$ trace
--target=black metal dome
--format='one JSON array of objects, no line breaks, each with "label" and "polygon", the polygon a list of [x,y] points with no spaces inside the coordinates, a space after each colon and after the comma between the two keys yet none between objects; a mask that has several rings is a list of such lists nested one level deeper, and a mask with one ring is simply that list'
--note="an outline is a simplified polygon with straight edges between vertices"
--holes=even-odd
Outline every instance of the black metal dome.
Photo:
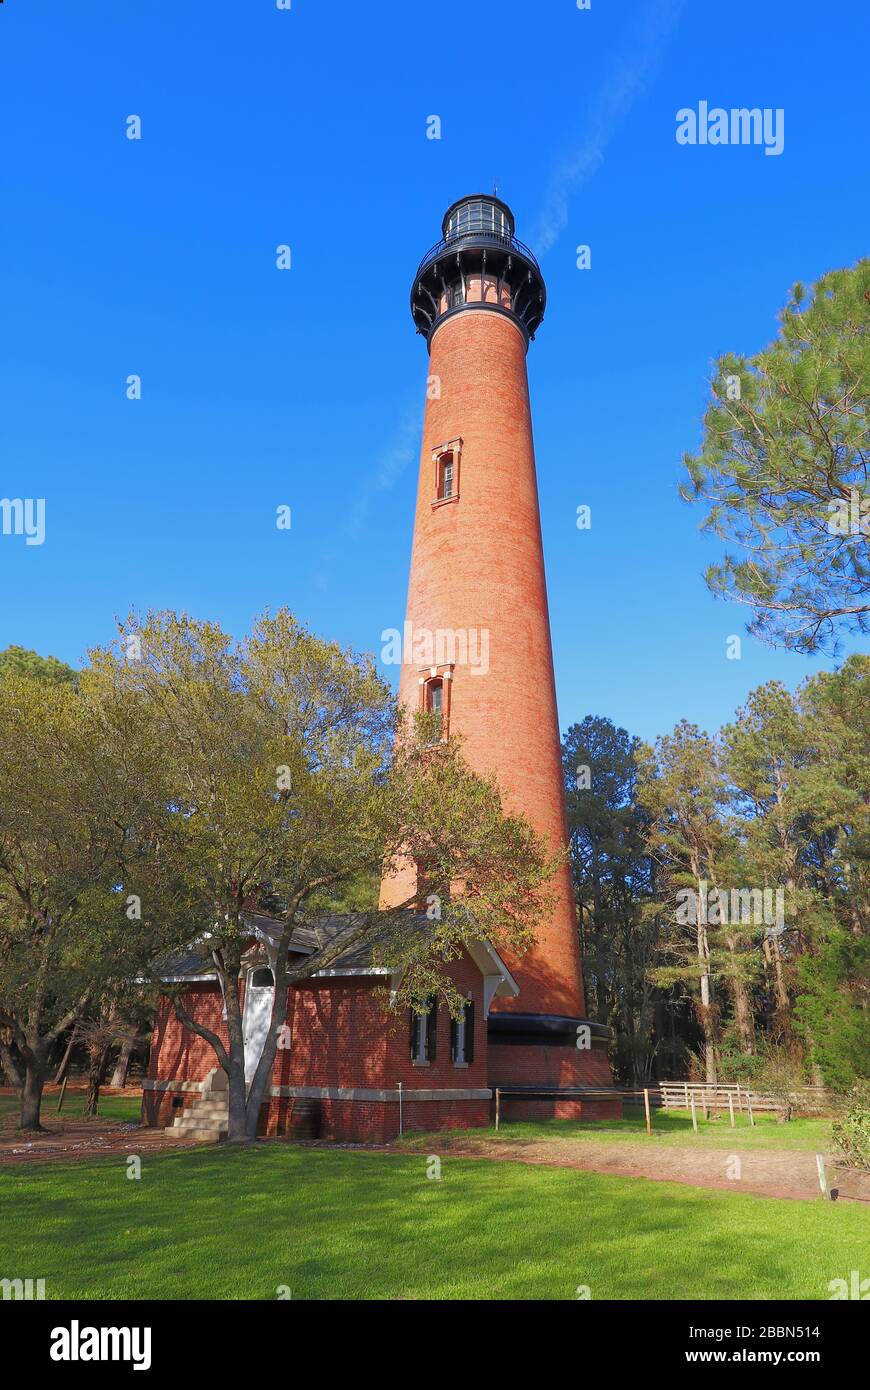
[{"label": "black metal dome", "polygon": [[515,219],[509,206],[494,195],[476,194],[457,200],[444,215],[441,240],[426,253],[417,270],[411,293],[411,311],[417,330],[430,340],[437,326],[448,316],[472,309],[506,314],[517,323],[527,340],[533,339],[546,308],[546,290],[541,271],[533,252],[514,235]]}]

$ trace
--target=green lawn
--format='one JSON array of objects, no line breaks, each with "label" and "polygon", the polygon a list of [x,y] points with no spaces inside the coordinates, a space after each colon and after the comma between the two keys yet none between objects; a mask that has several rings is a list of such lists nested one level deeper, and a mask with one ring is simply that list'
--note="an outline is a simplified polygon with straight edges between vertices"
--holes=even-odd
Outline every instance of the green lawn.
[{"label": "green lawn", "polygon": [[[501,1123],[498,1133],[493,1129],[450,1130],[450,1139],[482,1139],[493,1142],[584,1139],[606,1142],[635,1141],[659,1145],[695,1145],[733,1150],[767,1149],[828,1152],[832,1144],[830,1119],[801,1118],[780,1125],[774,1115],[757,1115],[754,1128],[745,1116],[735,1116],[735,1128],[731,1129],[727,1111],[722,1119],[705,1121],[699,1114],[697,1136],[693,1131],[690,1113],[686,1111],[652,1111],[652,1134],[647,1137],[642,1107],[638,1112],[627,1109],[627,1116],[621,1120],[595,1121],[551,1120]],[[400,1142],[403,1146],[417,1148],[438,1141],[418,1134],[409,1134]]]},{"label": "green lawn", "polygon": [[[119,1095],[101,1097],[94,1123],[98,1124],[104,1120],[116,1120],[126,1122],[138,1122],[140,1118],[142,1099],[139,1095]],[[61,1121],[65,1118],[80,1120],[84,1117],[85,1096],[81,1092],[70,1093],[65,1098],[62,1110],[58,1115],[57,1108],[58,1092],[52,1092],[44,1098],[42,1108],[43,1123]],[[19,1108],[17,1097],[11,1095],[0,1095],[0,1120],[17,1115]]]},{"label": "green lawn", "polygon": [[272,1142],[247,1150],[207,1148],[145,1155],[140,1181],[127,1179],[125,1158],[0,1167],[0,1276],[45,1278],[47,1298],[273,1299],[282,1285],[297,1299],[575,1299],[578,1286],[589,1285],[593,1299],[828,1298],[827,1282],[867,1266],[868,1216],[858,1205],[784,1201],[510,1162],[443,1158],[441,1180],[428,1179],[426,1154],[391,1155],[303,1149]]}]

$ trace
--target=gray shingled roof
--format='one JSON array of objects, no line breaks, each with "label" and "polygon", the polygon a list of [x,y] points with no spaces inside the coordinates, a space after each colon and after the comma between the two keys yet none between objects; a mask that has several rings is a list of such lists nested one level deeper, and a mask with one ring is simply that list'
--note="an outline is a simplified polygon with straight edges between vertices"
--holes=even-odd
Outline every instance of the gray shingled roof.
[{"label": "gray shingled roof", "polygon": [[[367,919],[367,914],[319,914],[294,925],[290,941],[290,952],[310,957],[345,934],[349,939]],[[215,972],[206,942],[199,942],[182,952],[168,956],[156,964],[155,971],[165,981],[173,980],[214,978]],[[330,972],[371,969],[373,951],[381,933],[369,931],[365,940],[352,943],[327,965]],[[274,935],[279,926],[274,920],[261,914],[252,914],[245,919],[251,926],[252,934],[267,940]],[[384,916],[384,933],[395,930],[395,920]],[[426,924],[425,915],[408,913],[409,921],[415,918],[422,929]]]}]

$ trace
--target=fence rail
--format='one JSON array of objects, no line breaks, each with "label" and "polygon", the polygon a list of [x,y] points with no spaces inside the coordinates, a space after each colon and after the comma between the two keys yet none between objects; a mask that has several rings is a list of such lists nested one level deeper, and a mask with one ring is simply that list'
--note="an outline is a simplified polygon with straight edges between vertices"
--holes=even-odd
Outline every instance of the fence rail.
[{"label": "fence rail", "polygon": [[[495,1111],[495,1129],[500,1127],[502,1098],[583,1100],[618,1099],[624,1104],[644,1106],[647,1132],[651,1134],[651,1110],[656,1109],[686,1110],[691,1112],[693,1127],[697,1129],[696,1112],[700,1111],[706,1119],[708,1112],[716,1110],[728,1111],[733,1126],[735,1114],[746,1116],[750,1125],[754,1125],[754,1112],[782,1113],[786,1107],[786,1096],[753,1090],[742,1083],[709,1083],[686,1081],[663,1081],[645,1088],[579,1086],[571,1088],[522,1086],[514,1088],[494,1087]],[[832,1107],[833,1097],[828,1088],[807,1086],[789,1093],[788,1102],[792,1109],[804,1112],[829,1113]]]}]

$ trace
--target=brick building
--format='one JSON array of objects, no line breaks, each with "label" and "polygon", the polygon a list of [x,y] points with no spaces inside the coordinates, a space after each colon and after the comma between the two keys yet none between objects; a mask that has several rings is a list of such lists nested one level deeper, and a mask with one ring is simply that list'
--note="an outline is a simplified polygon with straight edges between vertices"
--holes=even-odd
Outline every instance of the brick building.
[{"label": "brick building", "polygon": [[[316,1102],[316,1130],[320,1137],[354,1141],[391,1139],[402,1130],[482,1125],[489,1122],[491,1093],[488,1083],[487,1017],[494,998],[514,996],[518,987],[497,952],[483,943],[474,945],[446,969],[468,1002],[463,1020],[457,1025],[442,1006],[424,1016],[388,1010],[389,991],[397,982],[371,964],[368,948],[353,946],[325,971],[288,990],[286,1018],[272,1072],[270,1097],[261,1112],[261,1134],[292,1133],[300,1101]],[[184,1128],[205,1137],[218,1137],[222,1082],[214,1073],[216,1058],[209,1044],[179,1023],[169,1000],[163,997],[156,1021],[143,1103],[144,1123]],[[243,969],[243,1008],[247,1076],[251,1077],[261,1054],[275,987],[271,967],[273,922],[253,915],[249,920],[252,934]],[[185,1010],[226,1042],[223,1000],[206,952],[192,951],[168,964],[163,978],[183,987],[182,1000]],[[293,930],[290,963],[313,953],[348,926],[348,918],[325,917]]]}]

